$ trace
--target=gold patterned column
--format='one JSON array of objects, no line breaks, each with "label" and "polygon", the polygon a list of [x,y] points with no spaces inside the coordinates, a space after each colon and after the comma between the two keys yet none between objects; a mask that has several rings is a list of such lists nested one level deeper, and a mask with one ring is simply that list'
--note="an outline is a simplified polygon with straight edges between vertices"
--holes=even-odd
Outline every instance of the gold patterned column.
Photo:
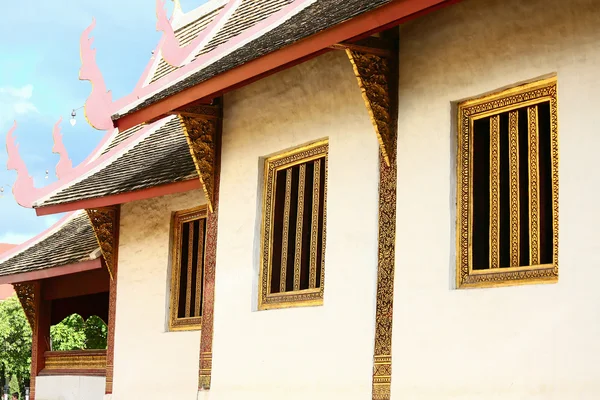
[{"label": "gold patterned column", "polygon": [[397,168],[396,157],[398,105],[398,40],[396,30],[382,33],[382,37],[389,36],[391,48],[389,52],[390,57],[364,53],[347,49],[347,54],[352,64],[366,107],[371,119],[380,147],[379,208],[377,286],[376,302],[375,333],[372,385],[372,400],[389,400],[391,396],[392,354],[392,334],[396,228],[396,204]]},{"label": "gold patterned column", "polygon": [[519,156],[518,133],[518,111],[511,111],[509,114],[509,162],[510,196],[509,194],[510,202],[510,266],[515,267],[520,265],[520,204],[519,181]]},{"label": "gold patterned column", "polygon": [[220,155],[222,99],[218,99],[217,106],[198,106],[186,109],[180,112],[180,117],[185,127],[184,131],[190,147],[190,151],[202,183],[209,206],[210,212],[207,217],[206,226],[206,238],[204,264],[204,286],[202,302],[202,324],[200,344],[199,367],[199,379],[198,386],[199,390],[207,390],[211,388],[212,365],[212,355],[215,289],[216,256],[217,244],[220,171]]},{"label": "gold patterned column", "polygon": [[530,226],[529,235],[530,243],[530,256],[529,265],[540,265],[540,204],[539,181],[539,138],[538,115],[538,105],[528,107],[528,135],[529,157],[529,204]]},{"label": "gold patterned column", "polygon": [[284,198],[284,213],[283,222],[282,245],[281,257],[280,278],[280,292],[284,293],[286,290],[287,267],[289,230],[290,217],[292,170],[290,168],[286,170],[286,182]]},{"label": "gold patterned column", "polygon": [[490,216],[489,233],[490,241],[489,245],[490,251],[490,268],[500,268],[500,175],[500,117],[497,115],[490,118]]},{"label": "gold patterned column", "polygon": [[100,247],[111,278],[109,290],[108,328],[107,337],[106,366],[106,371],[105,394],[112,394],[113,387],[114,367],[114,345],[116,322],[117,278],[118,272],[118,253],[119,239],[120,217],[120,207],[117,206],[103,208],[91,209],[86,210]]},{"label": "gold patterned column", "polygon": [[313,184],[313,196],[311,222],[311,242],[310,257],[309,280],[309,288],[313,290],[316,286],[316,271],[318,247],[318,234],[319,236],[318,228],[319,210],[320,206],[319,202],[320,198],[320,182],[321,160],[319,159],[314,161]]},{"label": "gold patterned column", "polygon": [[296,291],[300,290],[300,276],[302,252],[303,229],[304,209],[304,191],[306,171],[306,164],[301,164],[299,170],[298,198],[297,205],[296,232],[295,254],[294,263],[293,290]]}]

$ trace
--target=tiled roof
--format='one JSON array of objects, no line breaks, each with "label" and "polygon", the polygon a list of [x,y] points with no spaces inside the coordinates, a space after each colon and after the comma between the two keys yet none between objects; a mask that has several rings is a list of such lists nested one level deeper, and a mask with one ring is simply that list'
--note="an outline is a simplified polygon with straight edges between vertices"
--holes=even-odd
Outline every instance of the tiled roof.
[{"label": "tiled roof", "polygon": [[[165,98],[180,92],[245,63],[270,53],[369,11],[391,2],[392,0],[317,0],[296,14],[237,49],[216,60],[181,80],[161,90],[140,102],[112,116],[114,121],[124,116],[145,108]],[[219,44],[224,43],[248,29],[288,4],[292,0],[243,0],[241,4],[222,28],[199,54],[209,53],[215,49]]]},{"label": "tiled roof", "polygon": [[180,120],[176,117],[168,117],[159,122],[160,127],[148,135],[142,135],[132,147],[118,155],[101,168],[92,171],[86,176],[62,188],[47,198],[35,204],[35,208],[108,196],[190,179],[197,178],[195,167],[185,138]]},{"label": "tiled roof", "polygon": [[128,129],[121,132],[118,132],[111,137],[109,145],[104,149],[100,155],[103,155],[110,152],[114,148],[124,141],[128,139],[141,130],[145,126],[141,124]]},{"label": "tiled roof", "polygon": [[26,249],[4,259],[0,255],[0,276],[29,272],[67,265],[79,262],[90,260],[90,254],[98,248],[98,244],[88,218],[84,210],[76,213],[59,227],[49,231],[47,236],[28,247]]}]

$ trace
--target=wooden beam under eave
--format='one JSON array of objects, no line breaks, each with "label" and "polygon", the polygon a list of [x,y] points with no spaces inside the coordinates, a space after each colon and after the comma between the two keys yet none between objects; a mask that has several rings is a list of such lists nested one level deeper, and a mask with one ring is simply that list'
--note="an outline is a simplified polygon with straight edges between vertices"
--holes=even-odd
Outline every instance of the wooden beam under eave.
[{"label": "wooden beam under eave", "polygon": [[350,42],[348,41],[328,46],[332,49],[337,50],[349,50],[362,53],[375,55],[380,57],[391,58],[398,56],[392,49],[394,44],[379,37],[373,36],[359,40]]},{"label": "wooden beam under eave", "polygon": [[197,179],[192,179],[184,181],[166,184],[145,189],[92,199],[81,200],[73,202],[36,208],[36,215],[41,216],[48,215],[78,210],[104,207],[157,197],[194,190],[202,188],[202,186]]},{"label": "wooden beam under eave", "polygon": [[96,259],[57,267],[43,269],[41,270],[8,275],[0,277],[0,284],[12,284],[32,281],[45,279],[87,271],[89,271],[102,268],[102,262],[100,258]]},{"label": "wooden beam under eave", "polygon": [[312,55],[316,53],[326,51],[332,46],[352,39],[368,37],[374,33],[396,26],[403,22],[434,11],[442,7],[456,3],[461,0],[397,0],[302,40],[215,76],[214,77],[150,105],[144,108],[121,117],[114,121],[115,126],[122,131],[142,123],[167,115],[171,112],[201,99],[209,99],[238,87],[244,83],[255,81],[259,77],[263,77],[283,68],[288,68],[307,60]]}]

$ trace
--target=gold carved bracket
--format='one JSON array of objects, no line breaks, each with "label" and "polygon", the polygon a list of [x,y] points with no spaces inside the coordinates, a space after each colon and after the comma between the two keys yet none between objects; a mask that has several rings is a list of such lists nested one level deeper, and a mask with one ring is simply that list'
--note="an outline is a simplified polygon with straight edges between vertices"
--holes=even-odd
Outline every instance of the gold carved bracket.
[{"label": "gold carved bracket", "polygon": [[117,206],[103,208],[87,209],[86,211],[93,229],[112,281],[115,275],[116,249],[117,237],[119,228],[118,224],[119,218],[119,208]]},{"label": "gold carved bracket", "polygon": [[391,165],[390,158],[394,156],[396,151],[395,142],[398,113],[397,109],[398,51],[398,40],[392,36],[386,43],[390,46],[386,49],[380,49],[376,52],[356,46],[345,45],[346,52],[352,65],[368,112],[381,148],[381,152],[387,166]]},{"label": "gold carved bracket", "polygon": [[35,328],[36,303],[35,305],[36,297],[36,282],[26,282],[24,283],[17,283],[13,284],[14,289],[18,297],[28,321],[33,332]]},{"label": "gold carved bracket", "polygon": [[222,113],[222,108],[218,105],[195,105],[179,111],[178,113],[194,164],[206,197],[209,210],[212,214],[214,207],[215,168],[216,136]]}]

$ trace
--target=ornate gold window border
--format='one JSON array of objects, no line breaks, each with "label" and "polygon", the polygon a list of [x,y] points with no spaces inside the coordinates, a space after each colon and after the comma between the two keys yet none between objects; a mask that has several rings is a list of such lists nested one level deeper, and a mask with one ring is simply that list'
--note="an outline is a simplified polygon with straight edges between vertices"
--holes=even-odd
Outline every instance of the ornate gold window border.
[{"label": "ornate gold window border", "polygon": [[[203,205],[192,209],[184,210],[173,213],[172,232],[173,238],[171,250],[171,254],[172,264],[171,268],[170,301],[169,331],[201,330],[202,316],[196,317],[178,318],[179,304],[178,298],[180,289],[181,259],[182,232],[183,224],[189,222],[197,220],[204,219],[204,224],[206,224],[207,212],[207,206]],[[198,292],[199,288],[196,287],[196,295],[203,299],[203,292]],[[202,253],[205,253],[206,238],[204,235],[203,240],[203,248]],[[191,297],[191,292],[187,292],[188,302]]]},{"label": "ornate gold window border", "polygon": [[[557,101],[557,83],[556,76],[505,90],[483,97],[462,102],[458,104],[457,178],[457,259],[456,277],[457,288],[508,286],[541,283],[552,283],[558,281],[558,124]],[[477,270],[472,269],[472,254],[473,188],[472,183],[473,153],[472,140],[474,120],[510,111],[527,106],[532,106],[546,101],[550,102],[551,158],[552,205],[553,213],[552,223],[553,229],[553,264]]]},{"label": "ornate gold window border", "polygon": [[[322,305],[324,293],[326,232],[328,158],[329,140],[325,139],[267,158],[264,167],[264,185],[262,207],[261,244],[258,310],[264,310],[271,309]],[[292,166],[309,162],[324,157],[324,167],[323,219],[322,248],[320,282],[321,287],[280,293],[270,293],[272,246],[273,234],[272,227],[274,222],[273,207],[274,209],[275,182],[278,171]]]}]

